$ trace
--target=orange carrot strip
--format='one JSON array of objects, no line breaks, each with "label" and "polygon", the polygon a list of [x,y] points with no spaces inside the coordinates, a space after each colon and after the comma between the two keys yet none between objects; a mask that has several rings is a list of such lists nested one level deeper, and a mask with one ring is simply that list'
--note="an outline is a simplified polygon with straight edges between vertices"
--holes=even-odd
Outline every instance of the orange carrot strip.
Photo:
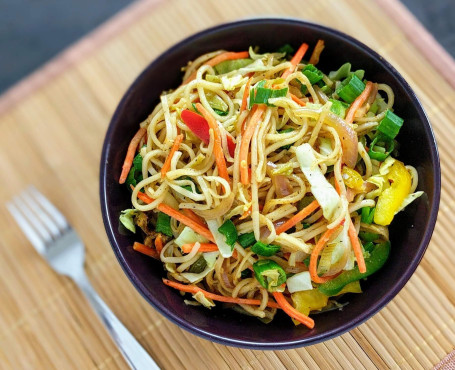
[{"label": "orange carrot strip", "polygon": [[[168,286],[181,291],[193,294],[200,292],[207,298],[217,301],[239,304],[256,305],[261,305],[261,300],[255,299],[251,299],[228,297],[212,293],[193,285],[188,285],[182,284],[163,278],[163,283]],[[268,307],[277,308],[281,307],[275,302],[269,301],[267,305]]]},{"label": "orange carrot strip", "polygon": [[305,106],[306,105],[306,101],[305,103],[304,101],[300,99],[296,96],[294,94],[290,93],[291,99],[295,102],[301,106]]},{"label": "orange carrot strip", "polygon": [[355,100],[351,105],[346,115],[345,119],[347,123],[352,123],[354,119],[355,115],[355,114],[360,107],[365,103],[373,89],[373,83],[370,81],[368,81],[364,90]]},{"label": "orange carrot strip", "polygon": [[122,171],[119,179],[119,183],[121,184],[125,183],[129,173],[135,156],[136,150],[142,138],[148,130],[145,128],[140,128],[134,136],[131,141],[128,147],[127,153],[122,167]]},{"label": "orange carrot strip", "polygon": [[151,257],[159,260],[161,258],[156,250],[138,242],[135,242],[133,246],[133,248],[134,250],[144,254]]},{"label": "orange carrot strip", "polygon": [[[340,273],[329,276],[324,277],[320,277],[317,273],[317,263],[318,257],[320,253],[334,233],[337,231],[338,227],[331,228],[333,229],[328,229],[322,236],[317,243],[313,249],[311,253],[309,269],[311,278],[314,282],[319,283],[324,283],[336,277]],[[344,223],[343,219],[340,225]]]},{"label": "orange carrot strip", "polygon": [[[157,207],[158,210],[162,212],[184,224],[192,229],[196,232],[205,237],[211,241],[215,243],[215,241],[209,229],[195,221],[189,217],[183,214],[169,206],[161,202]],[[151,204],[154,200],[144,193],[138,191],[138,198],[147,204]]]},{"label": "orange carrot strip", "polygon": [[356,230],[352,222],[352,220],[350,220],[349,229],[348,228],[348,233],[355,255],[360,273],[365,273],[366,271],[366,266],[364,258],[362,251],[361,245],[360,245]]},{"label": "orange carrot strip", "polygon": [[[241,59],[248,58],[249,54],[248,50],[243,52],[225,52],[218,55],[204,63],[204,65],[209,65],[213,67],[214,66],[224,61],[229,60]],[[184,85],[190,82],[195,78],[197,74],[197,70],[196,70],[183,82],[183,86]]]},{"label": "orange carrot strip", "polygon": [[312,54],[310,58],[309,63],[310,64],[316,65],[319,61],[320,55],[325,47],[324,40],[318,40],[316,44]]},{"label": "orange carrot strip", "polygon": [[285,70],[281,77],[284,78],[284,79],[292,73],[293,73],[295,69],[300,62],[304,56],[309,47],[307,43],[303,43],[299,48],[291,60],[291,67],[288,68],[290,69]]},{"label": "orange carrot strip", "polygon": [[188,217],[202,226],[205,227],[205,221],[190,209],[182,209],[182,213]]},{"label": "orange carrot strip", "polygon": [[162,235],[160,234],[159,233],[154,242],[156,251],[160,254],[163,248],[163,244]]},{"label": "orange carrot strip", "polygon": [[201,113],[208,123],[210,128],[213,130],[214,136],[214,145],[213,150],[219,174],[223,178],[229,183],[230,181],[227,169],[225,158],[222,147],[220,130],[216,121],[214,117],[198,102],[196,105],[197,110]]},{"label": "orange carrot strip", "polygon": [[266,109],[266,106],[261,104],[257,107],[252,116],[243,134],[241,141],[241,145],[239,153],[240,167],[241,183],[245,185],[249,184],[248,167],[248,153],[249,145],[255,130],[257,126],[262,115]]},{"label": "orange carrot strip", "polygon": [[283,232],[288,230],[304,219],[308,216],[315,210],[319,207],[319,203],[315,199],[314,201],[300,211],[299,212],[276,229],[276,234],[278,235]]},{"label": "orange carrot strip", "polygon": [[[149,204],[153,202],[154,200],[154,199],[150,197],[146,194],[141,192],[138,192],[138,199],[142,200],[144,203]],[[131,187],[134,191],[134,188],[131,184]]]},{"label": "orange carrot strip", "polygon": [[251,216],[252,210],[252,206],[250,206],[247,211],[245,211],[239,219],[240,220],[246,219],[250,214]]},{"label": "orange carrot strip", "polygon": [[[200,247],[198,251],[199,252],[212,252],[217,251],[219,250],[217,245],[216,244],[208,243],[200,243]],[[181,248],[184,253],[190,253],[195,245],[197,243],[190,243],[188,244],[183,244]]]},{"label": "orange carrot strip", "polygon": [[311,329],[313,329],[315,324],[314,320],[298,311],[285,299],[284,295],[280,292],[273,292],[273,295],[275,299],[284,312],[290,316],[292,318],[298,321],[306,326]]},{"label": "orange carrot strip", "polygon": [[178,150],[180,145],[184,138],[183,134],[181,134],[176,137],[169,153],[164,164],[163,165],[161,169],[161,179],[163,179],[168,171],[171,165],[171,161],[175,152]]},{"label": "orange carrot strip", "polygon": [[211,241],[215,243],[213,236],[209,229],[205,227],[194,221],[190,218],[169,206],[163,203],[158,205],[157,209],[184,224],[192,229],[197,233],[203,236]]},{"label": "orange carrot strip", "polygon": [[249,94],[252,77],[250,77],[246,84],[242,100],[241,108],[240,109],[240,114],[245,110],[246,110],[247,105],[247,101]]}]

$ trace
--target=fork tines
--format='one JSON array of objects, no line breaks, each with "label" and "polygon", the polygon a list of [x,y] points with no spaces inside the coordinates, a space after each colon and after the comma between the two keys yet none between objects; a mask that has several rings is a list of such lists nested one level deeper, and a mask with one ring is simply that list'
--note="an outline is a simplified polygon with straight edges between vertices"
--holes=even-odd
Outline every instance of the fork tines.
[{"label": "fork tines", "polygon": [[69,227],[67,220],[53,204],[33,186],[30,186],[6,204],[7,208],[35,248],[41,253],[44,252],[47,245]]}]

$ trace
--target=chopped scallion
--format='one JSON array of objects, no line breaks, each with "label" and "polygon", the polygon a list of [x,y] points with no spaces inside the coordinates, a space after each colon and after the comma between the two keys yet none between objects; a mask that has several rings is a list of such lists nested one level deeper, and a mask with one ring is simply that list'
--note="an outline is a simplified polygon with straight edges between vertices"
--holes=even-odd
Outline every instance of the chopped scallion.
[{"label": "chopped scallion", "polygon": [[377,130],[390,139],[394,139],[398,135],[399,131],[403,124],[404,120],[389,110],[387,110],[385,115],[378,125]]},{"label": "chopped scallion", "polygon": [[349,107],[349,105],[341,101],[333,99],[329,99],[330,102],[332,102],[331,111],[338,116],[344,119],[346,114],[346,111]]},{"label": "chopped scallion", "polygon": [[359,79],[357,75],[353,74],[343,81],[341,85],[336,91],[337,95],[341,98],[347,103],[351,103],[362,93],[365,88],[365,84]]}]

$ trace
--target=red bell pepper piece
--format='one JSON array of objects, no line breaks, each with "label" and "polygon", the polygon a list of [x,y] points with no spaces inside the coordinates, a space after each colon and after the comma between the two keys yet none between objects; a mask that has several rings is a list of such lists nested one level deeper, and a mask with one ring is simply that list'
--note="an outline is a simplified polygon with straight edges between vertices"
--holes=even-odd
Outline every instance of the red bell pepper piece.
[{"label": "red bell pepper piece", "polygon": [[[205,118],[198,114],[187,109],[182,111],[181,116],[183,121],[194,134],[206,144],[208,145],[210,140],[209,127],[208,123]],[[231,136],[227,132],[227,142],[228,150],[231,156],[234,157],[234,154],[236,145]]]}]

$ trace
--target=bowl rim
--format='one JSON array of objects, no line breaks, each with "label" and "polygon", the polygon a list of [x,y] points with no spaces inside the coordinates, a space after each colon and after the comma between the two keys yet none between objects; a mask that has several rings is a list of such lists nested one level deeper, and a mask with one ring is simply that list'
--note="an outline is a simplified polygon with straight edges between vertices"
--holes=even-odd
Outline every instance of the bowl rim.
[{"label": "bowl rim", "polygon": [[[126,275],[145,300],[151,304],[158,312],[174,323],[188,331],[205,339],[226,345],[243,348],[259,350],[275,350],[290,349],[315,344],[335,337],[355,328],[377,313],[397,295],[399,291],[403,288],[415,271],[424,255],[432,236],[437,218],[439,208],[441,188],[441,174],[438,148],[432,127],[426,113],[414,91],[398,71],[384,58],[378,53],[360,41],[336,29],[302,19],[291,17],[254,17],[223,23],[200,31],[169,47],[151,62],[145,68],[128,88],[119,103],[110,121],[103,145],[100,166],[100,203],[104,226],[111,246],[117,259]],[[374,306],[370,307],[357,317],[329,331],[315,335],[294,340],[276,341],[261,343],[245,340],[234,339],[227,336],[221,336],[199,328],[169,311],[165,305],[154,301],[148,294],[148,290],[126,263],[120,251],[120,247],[114,235],[114,226],[108,216],[106,163],[108,150],[114,130],[114,124],[126,104],[129,96],[142,79],[159,61],[167,56],[173,49],[178,48],[205,35],[224,30],[234,29],[241,25],[255,24],[265,22],[277,24],[290,24],[301,25],[330,34],[359,48],[377,62],[383,64],[387,71],[392,74],[410,96],[413,104],[417,110],[419,119],[423,122],[425,132],[430,142],[430,159],[434,166],[433,173],[434,201],[428,221],[428,226],[417,248],[418,252],[415,258],[411,261],[400,279],[396,281]]]}]

